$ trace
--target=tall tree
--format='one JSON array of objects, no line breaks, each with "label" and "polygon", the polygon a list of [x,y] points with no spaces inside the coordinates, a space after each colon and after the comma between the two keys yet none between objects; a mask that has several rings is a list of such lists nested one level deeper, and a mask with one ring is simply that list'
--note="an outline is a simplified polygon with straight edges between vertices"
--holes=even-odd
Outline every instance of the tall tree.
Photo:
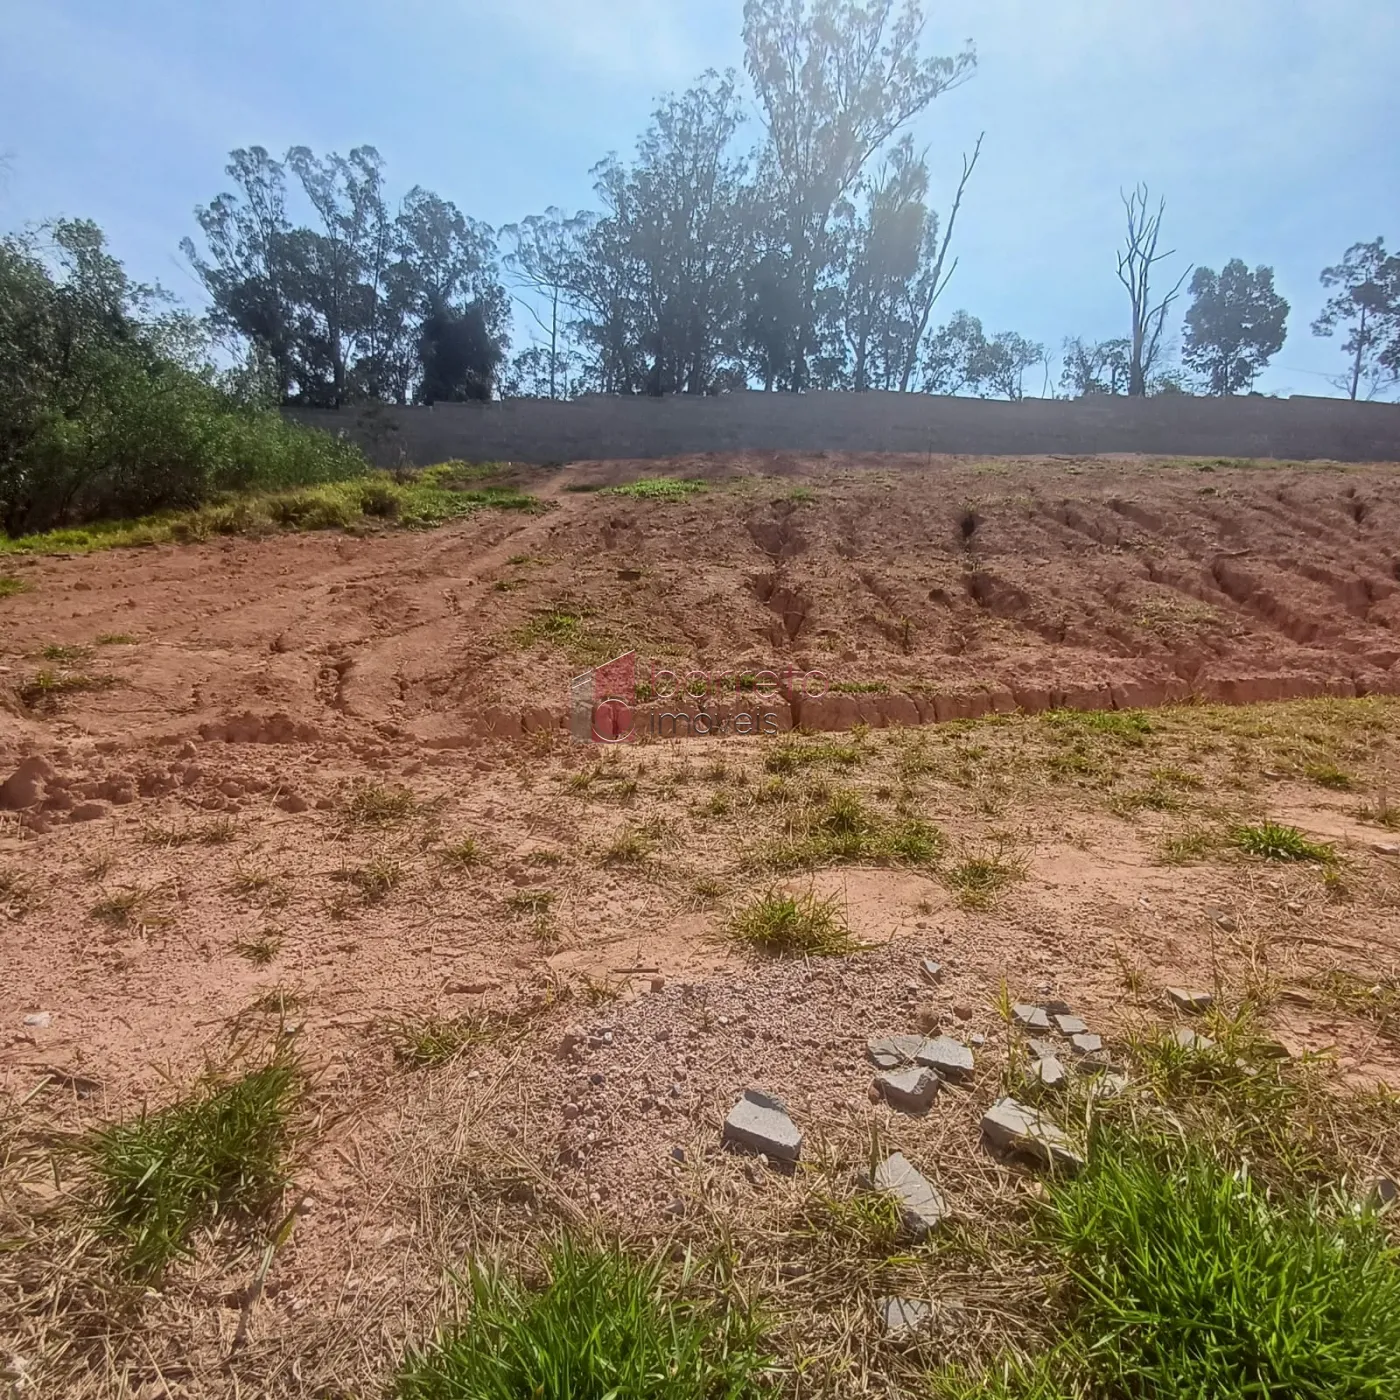
[{"label": "tall tree", "polygon": [[1174,255],[1174,250],[1159,253],[1158,246],[1166,200],[1160,200],[1156,212],[1150,211],[1148,187],[1144,184],[1121,196],[1127,216],[1127,230],[1123,246],[1117,256],[1117,275],[1129,294],[1131,310],[1128,394],[1144,396],[1161,347],[1161,339],[1167,314],[1190,270],[1189,265],[1168,293],[1154,304],[1151,284],[1156,265]]},{"label": "tall tree", "polygon": [[1094,393],[1120,395],[1127,392],[1130,375],[1131,342],[1126,339],[1112,339],[1100,342],[1085,341],[1077,336],[1064,340],[1064,363],[1060,381],[1061,389],[1071,396],[1080,397]]},{"label": "tall tree", "polygon": [[919,112],[972,71],[976,60],[970,45],[956,56],[923,57],[919,50],[924,21],[919,0],[906,0],[896,15],[894,0],[746,0],[743,27],[747,66],[769,134],[761,166],[761,181],[770,193],[775,237],[787,264],[779,282],[795,302],[796,322],[791,329],[790,361],[781,377],[795,390],[810,387],[812,357],[819,351],[820,288],[832,261],[831,226],[836,205],[854,189],[867,162]]},{"label": "tall tree", "polygon": [[516,288],[533,295],[515,298],[547,338],[543,356],[531,355],[532,346],[519,356],[522,372],[528,372],[532,384],[547,391],[549,399],[559,397],[566,377],[568,316],[574,304],[571,295],[580,239],[589,222],[583,213],[570,218],[553,205],[541,215],[531,215],[519,223],[502,227],[501,236],[510,247],[503,260],[506,273]]},{"label": "tall tree", "polygon": [[1260,265],[1252,273],[1241,259],[1231,259],[1218,275],[1208,267],[1197,268],[1189,289],[1193,302],[1187,313],[1183,361],[1203,376],[1210,394],[1229,395],[1247,390],[1284,343],[1289,304],[1274,288],[1272,268]]},{"label": "tall tree", "polygon": [[1400,255],[1387,255],[1382,237],[1372,241],[1354,244],[1346,252],[1341,263],[1324,269],[1319,277],[1324,287],[1336,290],[1312,325],[1314,335],[1331,337],[1339,327],[1347,327],[1348,335],[1342,347],[1350,362],[1347,374],[1333,381],[1355,401],[1365,387],[1370,398],[1400,379]]}]

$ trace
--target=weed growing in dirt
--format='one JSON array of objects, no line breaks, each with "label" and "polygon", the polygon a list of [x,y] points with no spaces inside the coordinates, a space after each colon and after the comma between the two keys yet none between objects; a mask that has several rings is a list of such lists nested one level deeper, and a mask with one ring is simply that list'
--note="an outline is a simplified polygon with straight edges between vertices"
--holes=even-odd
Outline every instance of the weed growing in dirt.
[{"label": "weed growing in dirt", "polygon": [[1161,846],[1160,860],[1166,865],[1187,865],[1207,859],[1220,845],[1219,837],[1207,830],[1191,829],[1165,839]]},{"label": "weed growing in dirt", "polygon": [[41,648],[39,655],[44,659],[66,665],[91,659],[93,652],[91,647],[78,644],[70,645],[51,643]]},{"label": "weed growing in dirt", "polygon": [[268,870],[238,864],[229,882],[229,891],[241,897],[256,899],[268,907],[279,907],[286,904],[289,894],[280,876]]},{"label": "weed growing in dirt", "polygon": [[393,1023],[389,1028],[390,1037],[396,1057],[409,1064],[422,1068],[437,1066],[451,1061],[466,1049],[487,1039],[482,1023],[469,1018],[447,1018],[435,1016],[426,1016],[418,1019]]},{"label": "weed growing in dirt", "polygon": [[409,1353],[392,1389],[395,1400],[574,1400],[754,1400],[767,1393],[763,1376],[768,1365],[756,1320],[734,1302],[722,1310],[686,1301],[671,1294],[661,1262],[637,1263],[614,1249],[589,1247],[564,1241],[554,1247],[545,1262],[545,1284],[536,1292],[502,1274],[473,1265],[469,1278],[471,1298],[465,1321],[445,1330],[430,1348]]},{"label": "weed growing in dirt", "polygon": [[27,909],[32,896],[27,882],[15,871],[0,869],[0,906],[9,905],[13,910],[20,911]]},{"label": "weed growing in dirt", "polygon": [[601,660],[614,652],[614,643],[606,634],[592,630],[588,624],[588,611],[570,604],[560,603],[536,612],[511,634],[515,644],[523,650],[541,644],[554,647],[566,653],[572,660],[582,663]]},{"label": "weed growing in dirt", "polygon": [[138,886],[105,895],[91,907],[90,913],[93,918],[115,927],[125,927],[138,912],[146,906],[153,893],[149,890]]},{"label": "weed growing in dirt", "polygon": [[1246,854],[1273,861],[1330,863],[1336,859],[1334,848],[1330,845],[1312,840],[1296,827],[1269,821],[1236,827],[1230,837],[1232,844]]},{"label": "weed growing in dirt", "polygon": [[634,829],[624,831],[605,847],[602,853],[602,864],[606,866],[636,866],[644,863],[651,851],[651,842],[645,834]]},{"label": "weed growing in dirt", "polygon": [[1355,780],[1352,775],[1332,763],[1313,763],[1304,767],[1304,776],[1310,781],[1329,790],[1348,792],[1355,788]]},{"label": "weed growing in dirt", "polygon": [[764,758],[764,769],[770,773],[790,776],[807,767],[825,765],[849,768],[861,763],[861,752],[855,745],[838,743],[831,741],[809,741],[785,740],[779,742]]},{"label": "weed growing in dirt", "polygon": [[636,482],[604,488],[600,494],[625,497],[640,500],[664,502],[681,502],[705,491],[708,485],[700,480],[668,478],[643,478]]},{"label": "weed growing in dirt", "polygon": [[1131,817],[1145,810],[1164,812],[1179,811],[1182,806],[1182,799],[1167,787],[1158,783],[1146,788],[1117,793],[1110,799],[1110,809],[1120,816]]},{"label": "weed growing in dirt", "polygon": [[1400,1044],[1400,978],[1393,974],[1376,977],[1361,977],[1341,969],[1334,970],[1309,984],[1328,1008],[1374,1022],[1379,1035],[1393,1044]]},{"label": "weed growing in dirt", "polygon": [[98,646],[131,645],[135,644],[137,639],[133,635],[122,633],[106,633],[96,636],[94,645]]},{"label": "weed growing in dirt", "polygon": [[156,1278],[173,1257],[188,1252],[193,1233],[222,1216],[254,1214],[270,1204],[282,1187],[291,1120],[300,1092],[300,1074],[292,1060],[282,1057],[229,1083],[215,1082],[161,1112],[96,1130],[82,1147],[95,1177],[97,1221],[103,1234],[121,1243],[134,1272]]},{"label": "weed growing in dirt", "polygon": [[1024,877],[1027,871],[1027,863],[1024,858],[1012,857],[1002,850],[994,853],[969,856],[943,870],[940,876],[964,909],[985,910],[1011,885]]},{"label": "weed growing in dirt", "polygon": [[367,783],[356,786],[345,806],[345,818],[354,825],[383,827],[402,822],[415,815],[419,807],[415,794],[405,787],[389,788],[375,783]]},{"label": "weed growing in dirt", "polygon": [[729,933],[736,942],[765,953],[780,956],[838,956],[857,951],[860,946],[853,937],[834,898],[819,898],[811,891],[796,896],[773,888],[735,911],[729,922]]},{"label": "weed growing in dirt", "polygon": [[403,870],[399,863],[386,857],[377,857],[361,867],[343,870],[340,876],[357,889],[364,903],[371,904],[382,902],[402,882]]},{"label": "weed growing in dirt", "polygon": [[113,677],[95,676],[80,672],[60,672],[49,669],[42,669],[18,687],[17,694],[21,702],[30,710],[51,711],[61,698],[73,694],[99,691],[111,688],[117,683]]},{"label": "weed growing in dirt", "polygon": [[231,818],[221,817],[207,822],[168,827],[152,824],[143,827],[141,839],[146,844],[161,847],[173,848],[193,843],[207,845],[227,844],[234,840],[238,829]]},{"label": "weed growing in dirt", "polygon": [[1113,738],[1134,747],[1142,747],[1154,729],[1146,712],[1139,710],[1112,711],[1108,710],[1090,711],[1055,710],[1045,714],[1045,721],[1052,730],[1064,735],[1079,733]]},{"label": "weed growing in dirt", "polygon": [[920,818],[904,817],[889,820],[869,810],[855,792],[839,791],[819,798],[795,818],[790,834],[758,848],[748,860],[752,866],[773,870],[816,868],[830,864],[861,862],[883,865],[931,865],[945,846],[942,832]]},{"label": "weed growing in dirt", "polygon": [[25,581],[13,575],[5,574],[0,574],[0,599],[13,597],[25,592],[29,591],[30,585]]},{"label": "weed growing in dirt", "polygon": [[444,862],[462,869],[476,868],[484,863],[484,854],[479,844],[473,837],[467,836],[444,848],[440,854]]},{"label": "weed growing in dirt", "polygon": [[281,950],[283,937],[275,931],[269,930],[256,937],[242,940],[234,944],[234,951],[240,956],[257,966],[265,966],[273,962]]},{"label": "weed growing in dirt", "polygon": [[554,892],[548,889],[526,889],[515,892],[505,901],[508,909],[517,914],[539,917],[547,915],[555,902],[556,896]]}]

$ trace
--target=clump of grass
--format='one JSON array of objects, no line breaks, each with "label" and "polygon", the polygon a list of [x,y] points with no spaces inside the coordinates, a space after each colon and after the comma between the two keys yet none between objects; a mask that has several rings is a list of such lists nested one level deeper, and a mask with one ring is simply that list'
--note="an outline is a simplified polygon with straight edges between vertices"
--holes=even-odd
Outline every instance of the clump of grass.
[{"label": "clump of grass", "polygon": [[554,891],[547,889],[524,889],[517,891],[506,899],[506,907],[515,913],[540,918],[548,914],[556,899]]},{"label": "clump of grass", "polygon": [[561,602],[537,611],[511,634],[516,645],[523,649],[539,645],[547,645],[563,651],[572,659],[581,663],[601,660],[615,652],[614,644],[606,634],[595,630],[590,626],[588,611],[580,606]]},{"label": "clump of grass", "polygon": [[193,1233],[222,1217],[254,1215],[271,1204],[284,1184],[284,1164],[290,1140],[290,1122],[300,1093],[300,1072],[290,1059],[283,1056],[228,1083],[212,1081],[190,1097],[159,1112],[97,1130],[82,1145],[96,1184],[96,1212],[100,1232],[122,1245],[131,1268],[142,1277],[156,1278],[174,1257],[189,1252]]},{"label": "clump of grass", "polygon": [[391,788],[376,783],[363,783],[355,788],[345,806],[345,818],[354,825],[383,827],[401,822],[413,816],[418,810],[417,798],[411,790],[403,787]]},{"label": "clump of grass", "polygon": [[784,776],[791,776],[804,768],[819,765],[831,765],[850,768],[861,763],[861,752],[855,745],[835,743],[831,741],[805,742],[794,740],[785,740],[779,742],[764,758],[764,767],[767,772]]},{"label": "clump of grass", "polygon": [[30,585],[24,580],[16,576],[8,574],[0,574],[0,599],[13,597],[30,590]]},{"label": "clump of grass", "polygon": [[624,497],[632,499],[674,503],[684,501],[707,490],[707,483],[698,480],[674,478],[642,478],[635,482],[604,488],[600,494]]},{"label": "clump of grass", "polygon": [[1314,841],[1296,827],[1271,821],[1237,826],[1230,835],[1232,845],[1246,854],[1273,861],[1331,863],[1336,859],[1335,850],[1331,845]]},{"label": "clump of grass", "polygon": [[19,911],[27,909],[32,897],[29,885],[18,873],[10,870],[0,869],[0,905],[8,904]]},{"label": "clump of grass", "polygon": [[44,659],[66,665],[90,659],[93,654],[92,648],[81,644],[70,645],[51,643],[41,648],[39,655]]},{"label": "clump of grass", "polygon": [[62,672],[43,668],[18,687],[17,693],[21,702],[30,710],[53,710],[61,698],[74,694],[99,691],[112,688],[116,683],[114,678],[78,672]]},{"label": "clump of grass", "polygon": [[1102,1132],[1092,1146],[1089,1168],[1074,1179],[1054,1181],[1044,1233],[1067,1267],[1073,1290],[1072,1326],[1093,1392],[1130,1395],[1343,1397],[1400,1392],[1400,1261],[1375,1218],[1339,1211],[1315,1194],[1293,1199],[1266,1190],[1249,1172],[1225,1170],[1205,1148],[1162,1146],[1141,1136]]},{"label": "clump of grass", "polygon": [[106,633],[98,635],[95,639],[95,646],[131,645],[135,643],[137,639],[133,635],[122,633]]},{"label": "clump of grass", "polygon": [[1353,776],[1329,761],[1308,764],[1304,769],[1304,774],[1309,781],[1330,790],[1348,792],[1354,790],[1355,782]]},{"label": "clump of grass", "polygon": [[739,908],[729,919],[729,934],[736,942],[770,955],[785,956],[838,956],[857,951],[860,946],[853,937],[834,898],[820,898],[811,891],[796,896],[774,888]]},{"label": "clump of grass", "polygon": [[1167,838],[1162,844],[1160,858],[1162,863],[1170,865],[1186,865],[1207,859],[1219,845],[1219,839],[1213,832],[1197,829],[1192,829]]},{"label": "clump of grass", "polygon": [[232,818],[222,817],[202,823],[174,826],[146,825],[142,831],[142,841],[146,844],[163,847],[178,847],[193,843],[208,845],[228,844],[236,837],[237,827]]},{"label": "clump of grass", "polygon": [[661,1262],[637,1263],[615,1249],[587,1247],[564,1241],[554,1247],[545,1262],[545,1281],[537,1291],[473,1263],[469,1277],[471,1298],[465,1321],[445,1330],[429,1348],[409,1351],[391,1391],[396,1400],[466,1400],[466,1396],[501,1400],[755,1400],[769,1392],[764,1378],[768,1365],[756,1319],[734,1302],[722,1309],[690,1302],[671,1293]]},{"label": "clump of grass", "polygon": [[1154,729],[1146,712],[1139,710],[1112,711],[1108,710],[1088,711],[1056,710],[1046,713],[1045,720],[1053,729],[1065,734],[1085,733],[1109,737],[1135,747],[1141,747]]},{"label": "clump of grass", "polygon": [[1005,851],[998,850],[984,854],[970,855],[944,869],[941,873],[943,880],[963,908],[981,910],[989,909],[1006,889],[1024,877],[1027,871],[1027,863],[1024,858],[1011,856]]},{"label": "clump of grass", "polygon": [[274,961],[282,947],[282,936],[275,931],[269,930],[255,937],[238,941],[234,946],[234,951],[240,956],[257,966],[265,966]]},{"label": "clump of grass", "polygon": [[90,913],[93,918],[115,927],[125,927],[139,911],[145,907],[151,898],[151,891],[141,887],[133,887],[103,895],[91,908]]},{"label": "clump of grass", "polygon": [[606,866],[635,866],[645,863],[651,849],[651,843],[645,834],[636,830],[628,830],[623,832],[605,847],[602,853],[602,863]]},{"label": "clump of grass", "polygon": [[441,850],[441,858],[447,863],[462,869],[469,869],[477,867],[484,863],[484,854],[478,842],[472,836],[465,836]]},{"label": "clump of grass", "polygon": [[1115,794],[1110,801],[1111,809],[1120,816],[1130,817],[1144,810],[1163,812],[1179,811],[1183,804],[1180,797],[1164,785],[1154,784],[1146,788],[1131,790]]},{"label": "clump of grass", "polygon": [[484,1042],[490,1036],[486,1024],[477,1018],[468,1017],[448,1018],[430,1015],[412,1020],[397,1022],[389,1027],[391,1041],[396,1057],[408,1064],[423,1068],[446,1064],[470,1047]]},{"label": "clump of grass", "polygon": [[820,1189],[804,1202],[793,1230],[795,1236],[811,1242],[824,1251],[847,1258],[858,1257],[886,1260],[900,1252],[905,1229],[897,1202],[888,1193],[869,1191],[840,1195]]},{"label": "clump of grass", "polygon": [[360,867],[345,870],[342,877],[358,890],[364,903],[369,904],[382,902],[402,882],[403,870],[399,863],[386,857],[377,857]]}]

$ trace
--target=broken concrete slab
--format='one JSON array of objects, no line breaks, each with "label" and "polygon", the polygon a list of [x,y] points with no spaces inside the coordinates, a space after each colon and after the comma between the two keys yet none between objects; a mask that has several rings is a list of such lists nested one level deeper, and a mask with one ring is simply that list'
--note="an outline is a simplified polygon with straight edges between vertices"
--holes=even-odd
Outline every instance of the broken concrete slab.
[{"label": "broken concrete slab", "polygon": [[1199,1053],[1204,1053],[1214,1048],[1215,1042],[1211,1039],[1192,1030],[1188,1027],[1178,1027],[1174,1033],[1174,1039],[1181,1048]]},{"label": "broken concrete slab", "polygon": [[876,1304],[883,1332],[887,1337],[895,1338],[916,1330],[926,1322],[930,1315],[930,1306],[923,1301],[894,1297],[879,1298]]},{"label": "broken concrete slab", "polygon": [[873,1187],[892,1196],[898,1204],[904,1225],[916,1239],[924,1237],[945,1218],[947,1211],[943,1197],[936,1187],[920,1174],[902,1153],[893,1153],[877,1166],[873,1178]]},{"label": "broken concrete slab", "polygon": [[1077,1015],[1061,1013],[1053,1016],[1057,1028],[1063,1035],[1072,1036],[1088,1032],[1088,1024]]},{"label": "broken concrete slab", "polygon": [[1081,1033],[1070,1036],[1070,1045],[1075,1055],[1079,1056],[1097,1054],[1103,1050],[1103,1041],[1099,1035],[1092,1033]]},{"label": "broken concrete slab", "polygon": [[1058,1087],[1067,1079],[1067,1072],[1060,1060],[1052,1055],[1035,1060],[1031,1068],[1029,1077],[1034,1083],[1047,1088]]},{"label": "broken concrete slab", "polygon": [[1395,1181],[1388,1177],[1379,1176],[1372,1179],[1367,1183],[1363,1194],[1363,1198],[1368,1208],[1373,1211],[1388,1210],[1400,1196],[1400,1190]]},{"label": "broken concrete slab", "polygon": [[908,1113],[924,1113],[931,1107],[937,1095],[940,1083],[939,1077],[932,1069],[917,1067],[885,1073],[876,1077],[875,1084],[881,1095],[892,1107]]},{"label": "broken concrete slab", "polygon": [[1166,991],[1169,998],[1177,1009],[1188,1014],[1200,1014],[1210,1009],[1214,999],[1210,992],[1196,991],[1178,987],[1168,987]]},{"label": "broken concrete slab", "polygon": [[935,983],[940,979],[942,972],[942,965],[935,960],[926,957],[920,960],[920,972],[927,981]]},{"label": "broken concrete slab", "polygon": [[974,1069],[974,1059],[971,1049],[949,1036],[939,1036],[925,1041],[916,1053],[915,1058],[918,1063],[936,1070],[943,1078],[956,1082],[963,1082],[972,1077]]},{"label": "broken concrete slab", "polygon": [[873,1038],[868,1043],[868,1056],[880,1069],[893,1069],[913,1062],[918,1051],[924,1043],[925,1037],[916,1035],[896,1035]]},{"label": "broken concrete slab", "polygon": [[1038,1005],[1018,1003],[1013,1006],[1013,1015],[1017,1022],[1030,1029],[1039,1030],[1049,1030],[1051,1026],[1049,1018],[1045,1010]]},{"label": "broken concrete slab", "polygon": [[1084,1165],[1084,1159],[1073,1147],[1064,1131],[1045,1115],[1009,1097],[999,1100],[982,1118],[982,1131],[987,1140],[997,1147],[1032,1157],[1046,1165],[1074,1170]]},{"label": "broken concrete slab", "polygon": [[1038,1038],[1029,1038],[1026,1043],[1029,1051],[1036,1059],[1054,1058],[1058,1056],[1059,1048],[1057,1044]]},{"label": "broken concrete slab", "polygon": [[789,1117],[784,1103],[776,1097],[756,1089],[747,1089],[731,1110],[724,1123],[721,1137],[724,1141],[764,1154],[775,1160],[792,1163],[799,1160],[803,1135]]}]

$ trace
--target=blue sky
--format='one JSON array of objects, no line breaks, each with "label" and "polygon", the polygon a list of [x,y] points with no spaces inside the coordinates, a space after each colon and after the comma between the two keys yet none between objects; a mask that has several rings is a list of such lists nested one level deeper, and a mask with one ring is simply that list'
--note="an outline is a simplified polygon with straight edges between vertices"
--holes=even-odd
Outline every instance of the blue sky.
[{"label": "blue sky", "polygon": [[[191,209],[224,188],[223,164],[232,146],[306,144],[320,151],[373,143],[386,158],[396,194],[419,182],[496,226],[556,203],[572,209],[593,204],[589,168],[609,151],[628,152],[658,96],[711,67],[742,66],[739,0],[346,0],[334,6],[252,0],[230,6],[202,0],[8,0],[0,26],[0,147],[11,159],[0,185],[0,228],[60,213],[97,218],[132,271],[198,304],[201,292],[177,251],[181,236],[195,232]],[[954,247],[961,261],[942,311],[966,306],[992,330],[1014,329],[1056,347],[1067,333],[1102,338],[1124,332],[1125,299],[1112,260],[1123,222],[1118,190],[1143,179],[1168,199],[1165,244],[1181,251],[1173,265],[1269,262],[1293,307],[1287,343],[1259,387],[1276,392],[1333,393],[1325,377],[1342,369],[1338,346],[1307,331],[1324,295],[1316,276],[1352,242],[1381,235],[1400,246],[1400,5],[1394,0],[927,0],[929,48],[950,52],[972,37],[981,60],[976,78],[936,102],[914,128],[947,200],[964,151],[985,130],[984,156],[968,194]]]}]

